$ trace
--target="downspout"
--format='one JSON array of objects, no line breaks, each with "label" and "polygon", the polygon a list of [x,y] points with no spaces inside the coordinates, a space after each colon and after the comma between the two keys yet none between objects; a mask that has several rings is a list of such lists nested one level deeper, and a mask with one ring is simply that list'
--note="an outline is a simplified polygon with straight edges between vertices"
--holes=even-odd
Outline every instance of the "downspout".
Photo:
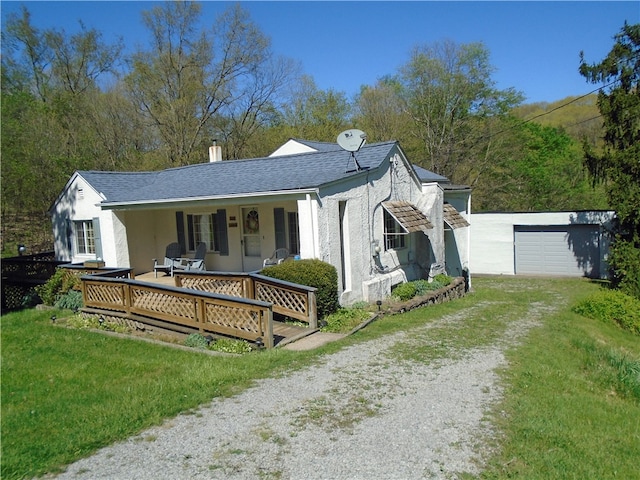
[{"label": "downspout", "polygon": [[470,271],[471,271],[470,265],[471,261],[470,249],[472,230],[471,226],[472,222],[471,213],[471,194],[470,191],[468,195],[467,206],[467,214],[469,226],[469,231],[467,237],[467,283],[468,281],[467,287],[470,292],[471,289],[471,275]]},{"label": "downspout", "polygon": [[[382,203],[391,199],[393,195],[394,187],[393,179],[394,167],[398,164],[395,155],[389,159],[390,167],[389,165],[390,184],[389,193],[386,198],[376,204],[373,210],[370,229],[370,248],[373,248],[373,242],[371,238],[375,238],[375,233],[374,231],[376,214],[377,210],[382,207]],[[378,273],[384,274],[392,272],[400,268],[400,264],[390,269],[388,266],[383,266],[380,261],[380,252],[376,255],[369,258],[373,258],[373,269]],[[384,243],[384,236],[383,241]]]}]

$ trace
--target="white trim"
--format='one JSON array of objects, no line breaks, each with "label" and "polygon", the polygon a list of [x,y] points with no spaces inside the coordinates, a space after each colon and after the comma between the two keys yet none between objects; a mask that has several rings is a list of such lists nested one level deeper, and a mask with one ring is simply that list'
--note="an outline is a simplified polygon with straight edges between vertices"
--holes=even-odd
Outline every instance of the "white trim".
[{"label": "white trim", "polygon": [[[219,196],[188,197],[184,198],[153,200],[147,200],[120,202],[107,202],[96,204],[104,210],[115,210],[150,207],[159,208],[169,207],[176,204],[194,203],[200,203],[204,201],[217,201],[215,202],[249,198],[254,199],[261,197],[286,196],[298,197],[301,195],[307,195],[313,193],[318,194],[318,189],[315,188],[311,189],[303,189],[292,191],[278,191],[247,193]],[[185,208],[182,204],[180,208]]]}]

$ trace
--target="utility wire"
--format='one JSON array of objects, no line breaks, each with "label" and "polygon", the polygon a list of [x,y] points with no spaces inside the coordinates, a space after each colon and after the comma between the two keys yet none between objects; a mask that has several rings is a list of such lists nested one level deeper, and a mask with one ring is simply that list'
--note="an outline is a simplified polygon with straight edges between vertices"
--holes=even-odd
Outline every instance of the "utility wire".
[{"label": "utility wire", "polygon": [[516,124],[494,133],[487,136],[483,138],[488,140],[496,136],[521,126],[530,122],[538,118],[542,117],[567,106],[571,104],[605,88],[610,86],[619,81],[620,80],[616,79],[591,91],[573,99],[548,111],[541,113],[530,118],[522,121]]}]

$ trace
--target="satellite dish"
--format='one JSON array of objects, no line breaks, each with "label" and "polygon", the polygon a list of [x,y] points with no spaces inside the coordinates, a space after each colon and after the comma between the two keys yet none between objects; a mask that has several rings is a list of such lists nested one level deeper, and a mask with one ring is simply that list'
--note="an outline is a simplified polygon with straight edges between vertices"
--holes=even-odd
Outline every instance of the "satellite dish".
[{"label": "satellite dish", "polygon": [[350,129],[340,133],[337,138],[337,143],[345,150],[351,152],[356,152],[363,146],[366,141],[367,136],[363,131],[356,129]]}]

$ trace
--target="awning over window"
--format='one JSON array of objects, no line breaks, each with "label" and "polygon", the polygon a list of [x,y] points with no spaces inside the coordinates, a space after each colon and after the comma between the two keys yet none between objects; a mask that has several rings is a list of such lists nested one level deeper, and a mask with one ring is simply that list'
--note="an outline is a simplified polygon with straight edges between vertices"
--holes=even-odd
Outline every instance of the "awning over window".
[{"label": "awning over window", "polygon": [[425,233],[429,229],[433,228],[433,226],[425,215],[416,207],[410,203],[405,201],[390,201],[388,202],[383,202],[382,205],[385,209],[407,233],[417,232],[421,231]]},{"label": "awning over window", "polygon": [[470,225],[451,204],[445,203],[444,206],[444,220],[450,228],[455,229],[470,226]]}]

